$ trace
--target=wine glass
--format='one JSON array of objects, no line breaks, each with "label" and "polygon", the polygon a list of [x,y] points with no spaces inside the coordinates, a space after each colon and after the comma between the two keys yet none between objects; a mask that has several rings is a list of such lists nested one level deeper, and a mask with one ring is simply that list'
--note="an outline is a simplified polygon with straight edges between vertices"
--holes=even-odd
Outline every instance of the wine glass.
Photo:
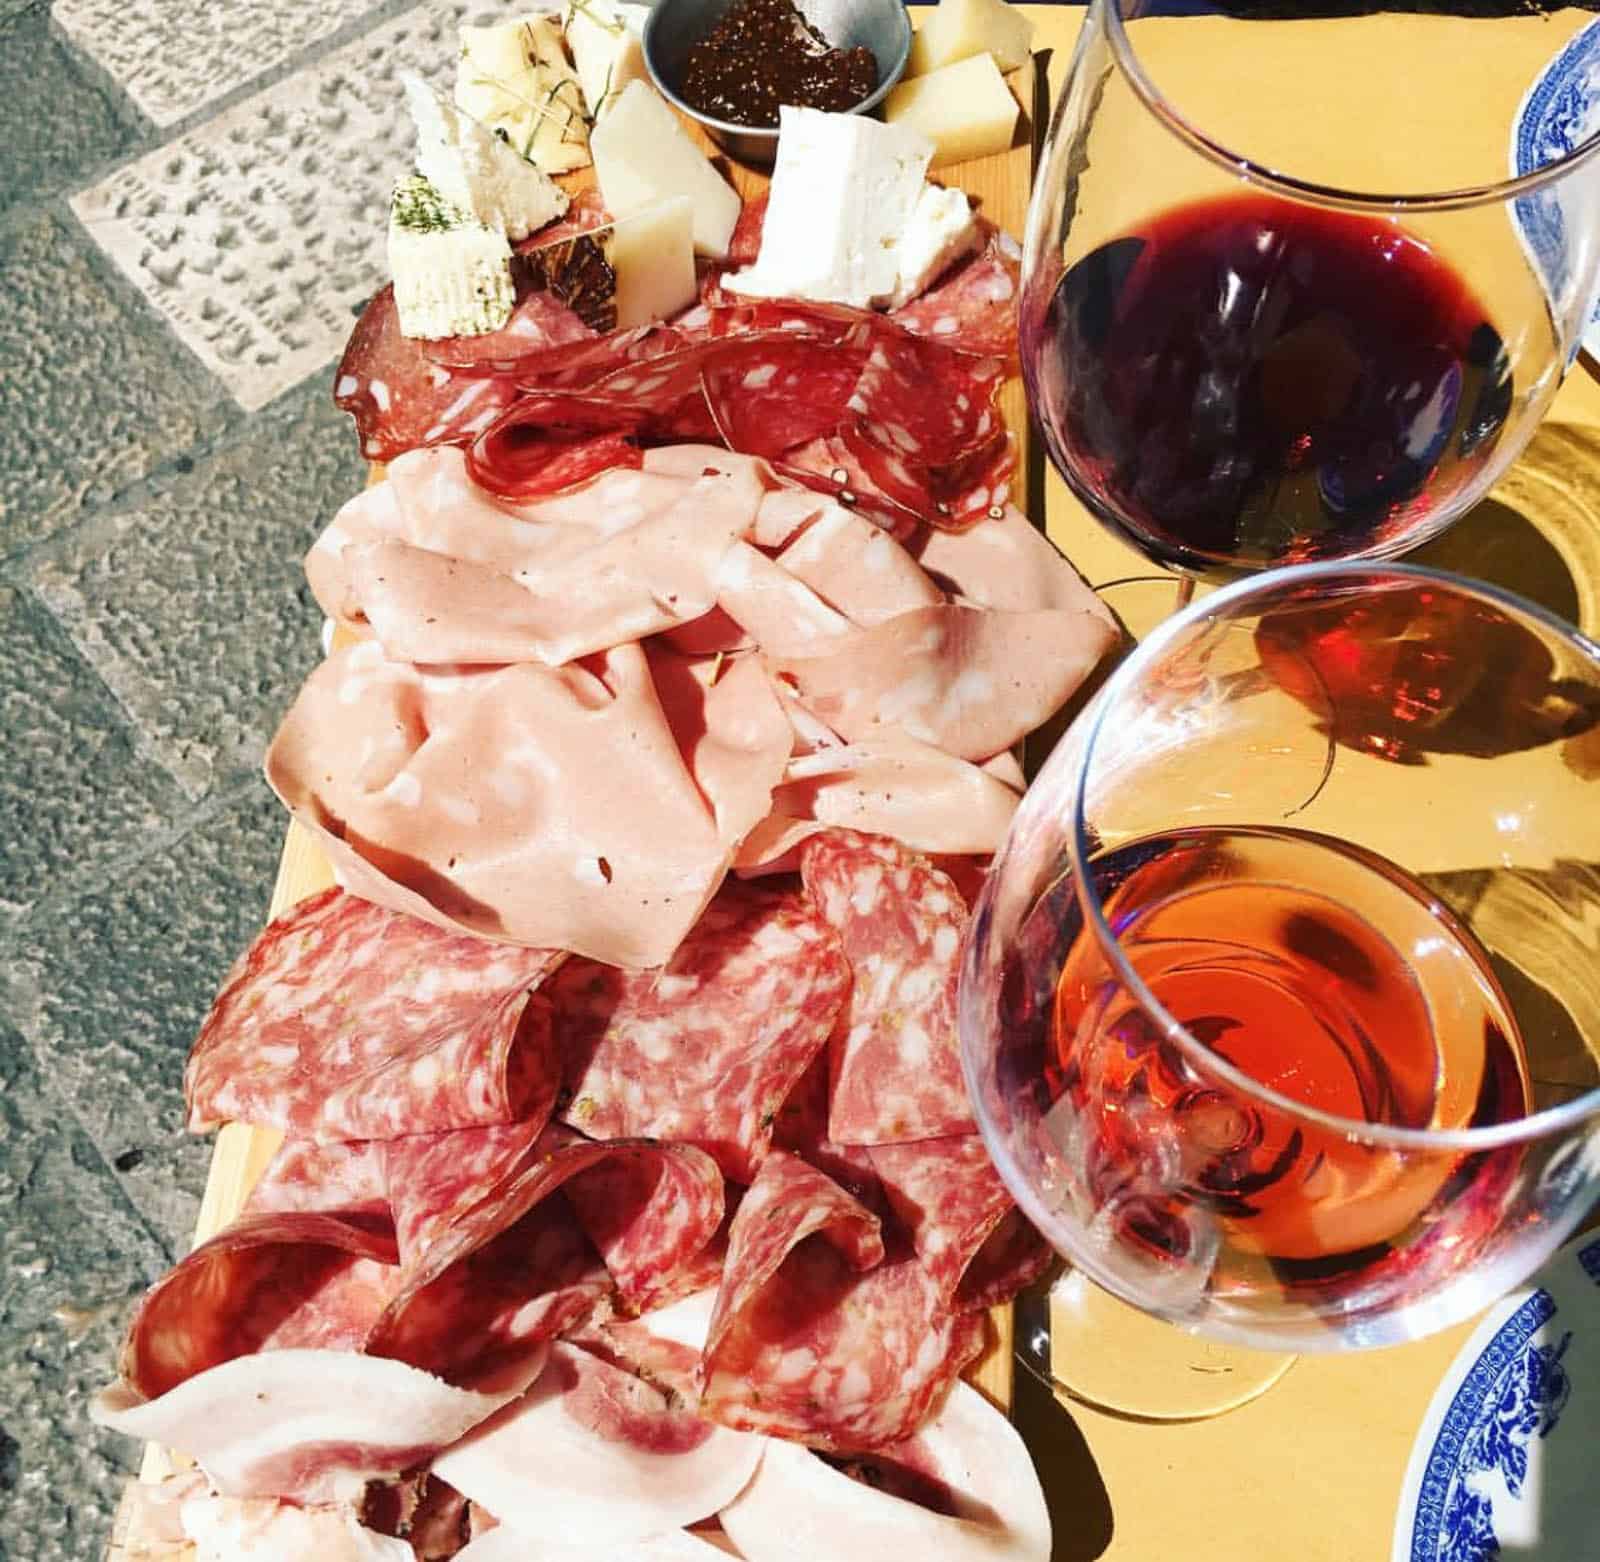
[{"label": "wine glass", "polygon": [[[1049,1327],[1021,1317],[1023,1359],[1079,1397],[1145,1416],[1204,1415],[1260,1392],[1292,1353],[1374,1347],[1416,1338],[1466,1317],[1536,1269],[1575,1228],[1600,1189],[1600,647],[1534,604],[1464,578],[1398,564],[1338,562],[1264,571],[1220,589],[1164,622],[1115,670],[1029,788],[977,906],[960,979],[959,1028],[968,1085],[990,1153],[1023,1210],[1075,1270],[1045,1298]],[[1118,1371],[1118,1326],[1077,1329],[1088,1278],[1132,1307],[1143,1330]],[[1193,1359],[1165,1391],[1150,1348],[1162,1338],[1184,1342]]]},{"label": "wine glass", "polygon": [[[1183,16],[1157,16],[1148,0],[1092,0],[1042,154],[1027,227],[1021,309],[1022,362],[1030,403],[1054,465],[1095,517],[1150,558],[1191,578],[1327,559],[1394,556],[1435,535],[1481,498],[1526,443],[1557,390],[1593,308],[1600,257],[1600,136],[1518,177],[1506,177],[1513,120],[1530,81],[1560,42],[1547,18],[1477,20],[1444,16],[1281,19],[1282,7],[1192,4]],[[1242,20],[1228,11],[1276,9],[1280,20]]]}]

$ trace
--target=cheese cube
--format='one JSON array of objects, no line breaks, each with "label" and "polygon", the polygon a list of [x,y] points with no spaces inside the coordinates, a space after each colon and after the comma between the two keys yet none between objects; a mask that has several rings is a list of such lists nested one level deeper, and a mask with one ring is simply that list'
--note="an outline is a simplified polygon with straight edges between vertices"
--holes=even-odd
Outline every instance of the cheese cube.
[{"label": "cheese cube", "polygon": [[686,196],[692,203],[694,248],[699,254],[724,258],[741,208],[740,199],[689,136],[667,103],[645,82],[632,81],[593,132],[592,147],[598,184],[607,210],[620,219],[675,196]]},{"label": "cheese cube", "polygon": [[672,316],[693,303],[698,295],[693,242],[693,202],[686,196],[676,196],[616,223],[605,249],[616,278],[616,328],[623,329]]},{"label": "cheese cube", "polygon": [[649,79],[642,52],[642,30],[651,7],[643,4],[613,4],[608,0],[571,0],[566,22],[566,37],[591,122],[599,120],[614,104],[630,81]]},{"label": "cheese cube", "polygon": [[392,198],[387,247],[401,334],[414,339],[480,334],[498,329],[508,321],[514,305],[510,247],[504,234],[478,221],[473,215],[448,201],[423,177],[413,176],[399,183]]},{"label": "cheese cube", "polygon": [[797,297],[866,307],[893,297],[899,281],[898,244],[920,199],[934,144],[915,131],[855,115],[784,106],[780,108],[780,134],[760,252],[755,265],[727,277],[726,285],[736,292],[767,297]]},{"label": "cheese cube", "polygon": [[931,165],[936,168],[1005,150],[1012,144],[1020,110],[991,55],[980,54],[900,84],[889,93],[883,104],[884,119],[889,124],[917,131],[932,140],[937,149]]},{"label": "cheese cube", "polygon": [[967,197],[961,190],[926,184],[897,246],[897,282],[893,293],[886,301],[890,308],[900,307],[919,295],[959,257],[980,245],[982,233]]},{"label": "cheese cube", "polygon": [[992,54],[1002,72],[1015,69],[1031,56],[1034,24],[1003,0],[941,0],[914,35],[904,75],[909,79],[985,52]]},{"label": "cheese cube", "polygon": [[518,154],[510,145],[462,112],[414,74],[406,73],[401,78],[418,137],[417,169],[445,200],[471,214],[481,223],[517,240],[545,225],[567,209],[568,197],[539,169]]},{"label": "cheese cube", "polygon": [[463,26],[455,92],[455,106],[492,130],[502,132],[518,151],[549,174],[566,172],[589,165],[588,131],[582,90],[564,52],[559,19],[552,15],[532,15],[517,21],[485,27]]}]

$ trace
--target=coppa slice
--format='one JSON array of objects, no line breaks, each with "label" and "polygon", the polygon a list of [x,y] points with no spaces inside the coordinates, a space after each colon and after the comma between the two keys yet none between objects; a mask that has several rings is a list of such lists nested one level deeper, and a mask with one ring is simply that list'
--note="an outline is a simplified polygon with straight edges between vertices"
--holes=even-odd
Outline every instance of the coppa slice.
[{"label": "coppa slice", "polygon": [[538,1554],[532,1542],[592,1546],[592,1555],[612,1556],[611,1548],[708,1517],[739,1493],[763,1456],[761,1440],[713,1426],[690,1411],[672,1408],[665,1395],[633,1375],[572,1346],[556,1344],[543,1377],[522,1398],[435,1461],[434,1472],[523,1536],[531,1554]]},{"label": "coppa slice", "polygon": [[596,962],[572,962],[552,998],[559,1049],[565,1061],[565,1121],[593,1137],[654,1136],[697,1145],[714,1157],[727,1177],[748,1183],[765,1156],[778,1109],[826,1040],[848,992],[851,975],[836,938],[800,895],[727,881],[665,968],[633,975]]},{"label": "coppa slice", "polygon": [[969,915],[958,890],[947,876],[893,840],[840,831],[815,836],[803,848],[800,865],[808,894],[841,938],[855,975],[850,1001],[831,1045],[829,1138],[850,1145],[892,1144],[976,1131],[961,1073],[954,1020],[959,951]]},{"label": "coppa slice", "polygon": [[302,902],[267,927],[234,968],[201,1028],[184,1074],[190,1129],[198,1132],[231,1120],[276,1127],[311,1138],[368,1139],[548,1115],[559,1076],[547,1005],[532,992],[563,958],[559,952],[510,947],[448,932],[333,888]]}]

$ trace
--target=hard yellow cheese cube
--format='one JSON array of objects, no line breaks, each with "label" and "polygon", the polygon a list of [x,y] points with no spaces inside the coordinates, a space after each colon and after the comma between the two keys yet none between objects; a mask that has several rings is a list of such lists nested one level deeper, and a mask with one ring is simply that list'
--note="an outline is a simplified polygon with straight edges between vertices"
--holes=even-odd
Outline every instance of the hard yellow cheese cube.
[{"label": "hard yellow cheese cube", "polygon": [[1002,72],[1017,68],[1030,56],[1035,25],[1003,0],[941,0],[914,36],[904,77],[913,78],[982,53],[991,53]]},{"label": "hard yellow cheese cube", "polygon": [[1008,149],[1014,136],[1020,107],[1005,82],[993,57],[985,52],[896,86],[883,102],[884,121],[915,129],[935,143],[936,150],[931,167],[936,168]]}]

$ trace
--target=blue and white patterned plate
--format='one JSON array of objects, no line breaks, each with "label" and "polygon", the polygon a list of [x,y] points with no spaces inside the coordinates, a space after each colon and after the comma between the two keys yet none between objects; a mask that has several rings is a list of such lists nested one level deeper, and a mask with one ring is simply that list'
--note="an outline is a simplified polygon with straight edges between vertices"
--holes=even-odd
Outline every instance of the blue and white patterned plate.
[{"label": "blue and white patterned plate", "polygon": [[1497,1304],[1460,1352],[1431,1402],[1408,1467],[1397,1516],[1391,1562],[1579,1562],[1600,1556],[1600,1236],[1592,1233],[1566,1246],[1529,1284]]},{"label": "blue and white patterned plate", "polygon": [[[1514,121],[1510,154],[1510,171],[1518,176],[1561,159],[1600,128],[1600,20],[1581,29],[1538,76],[1524,98]],[[1569,277],[1567,237],[1574,214],[1559,184],[1516,201],[1516,217],[1525,244],[1553,299],[1560,299]],[[1594,356],[1600,357],[1600,307],[1599,303],[1581,343]]]}]

